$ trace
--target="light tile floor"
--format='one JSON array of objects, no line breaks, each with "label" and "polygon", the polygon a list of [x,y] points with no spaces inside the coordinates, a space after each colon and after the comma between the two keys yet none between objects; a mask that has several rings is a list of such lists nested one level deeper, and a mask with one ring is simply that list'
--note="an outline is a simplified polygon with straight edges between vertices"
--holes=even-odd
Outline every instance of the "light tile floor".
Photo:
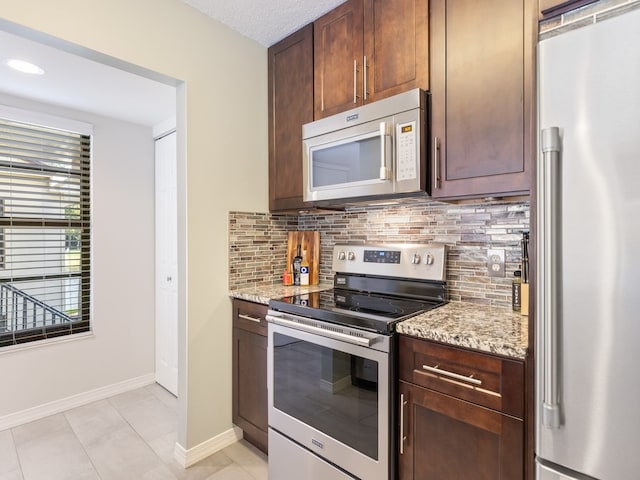
[{"label": "light tile floor", "polygon": [[0,431],[0,480],[215,480],[268,480],[267,457],[251,445],[242,440],[210,456],[187,469],[183,469],[173,458],[177,424],[177,399],[157,383],[7,430]]}]

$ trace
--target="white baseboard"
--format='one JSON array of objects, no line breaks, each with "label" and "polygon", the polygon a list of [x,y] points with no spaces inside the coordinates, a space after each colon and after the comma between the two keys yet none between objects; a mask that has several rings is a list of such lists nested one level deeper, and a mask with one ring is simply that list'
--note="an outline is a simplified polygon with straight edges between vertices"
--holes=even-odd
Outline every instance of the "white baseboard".
[{"label": "white baseboard", "polygon": [[174,451],[174,456],[176,460],[183,468],[187,468],[192,465],[243,438],[243,434],[240,428],[233,426],[232,428],[187,450],[178,443],[176,443]]},{"label": "white baseboard", "polygon": [[4,430],[33,421],[74,408],[96,401],[100,400],[131,390],[151,384],[155,382],[155,372],[121,382],[71,396],[0,417],[0,431]]}]

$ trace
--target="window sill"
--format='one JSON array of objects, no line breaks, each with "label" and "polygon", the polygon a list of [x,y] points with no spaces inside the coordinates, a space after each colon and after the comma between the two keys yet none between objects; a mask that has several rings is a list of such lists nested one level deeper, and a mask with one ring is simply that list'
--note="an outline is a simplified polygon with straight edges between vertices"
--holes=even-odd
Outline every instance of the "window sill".
[{"label": "window sill", "polygon": [[95,334],[91,331],[87,332],[55,337],[50,339],[46,339],[23,343],[15,345],[11,345],[0,348],[0,356],[17,352],[22,352],[31,349],[35,349],[66,343],[87,340],[95,337]]}]

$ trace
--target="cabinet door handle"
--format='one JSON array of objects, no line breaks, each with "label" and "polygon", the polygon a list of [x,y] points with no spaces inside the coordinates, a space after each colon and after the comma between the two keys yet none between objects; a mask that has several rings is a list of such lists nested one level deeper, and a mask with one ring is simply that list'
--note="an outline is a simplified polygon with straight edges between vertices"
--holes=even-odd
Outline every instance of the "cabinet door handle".
[{"label": "cabinet door handle", "polygon": [[434,170],[435,184],[435,188],[441,188],[440,167],[440,150],[439,146],[438,137],[434,137]]},{"label": "cabinet door handle", "polygon": [[258,323],[262,322],[260,317],[256,317],[246,314],[239,313],[238,316],[240,318]]},{"label": "cabinet door handle", "polygon": [[354,59],[353,74],[353,103],[356,104],[357,102],[357,60]]},{"label": "cabinet door handle", "polygon": [[404,406],[408,403],[404,398],[404,394],[400,394],[400,424],[399,428],[400,434],[399,432],[400,439],[399,437],[400,450],[399,452],[402,456],[404,453],[404,443],[407,437],[404,433]]},{"label": "cabinet door handle", "polygon": [[467,376],[462,375],[452,372],[446,370],[440,369],[438,365],[433,367],[426,365],[421,366],[423,369],[438,375],[446,376],[452,378],[470,383],[476,385],[482,385],[482,381],[473,377],[473,375]]},{"label": "cabinet door handle", "polygon": [[363,96],[365,103],[367,100],[367,96],[368,98],[367,91],[367,59],[366,54],[363,58]]}]

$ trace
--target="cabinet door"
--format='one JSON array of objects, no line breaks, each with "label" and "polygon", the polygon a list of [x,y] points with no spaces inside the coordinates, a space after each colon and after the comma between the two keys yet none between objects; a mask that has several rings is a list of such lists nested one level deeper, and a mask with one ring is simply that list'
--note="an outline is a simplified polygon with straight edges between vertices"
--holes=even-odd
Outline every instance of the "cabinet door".
[{"label": "cabinet door", "polygon": [[233,404],[233,422],[243,429],[245,438],[266,452],[266,436],[268,431],[267,400],[267,373],[266,369],[267,347],[267,338],[238,328],[233,328],[233,358],[235,362],[233,383],[236,400]]},{"label": "cabinet door", "polygon": [[523,426],[522,421],[459,399],[400,381],[400,396],[406,402],[401,417],[405,438],[403,446],[403,453],[399,455],[399,479],[404,480],[414,479],[427,480],[460,479],[489,480],[510,480],[523,478]]},{"label": "cabinet door", "polygon": [[366,84],[363,88],[366,102],[377,100],[416,88],[428,89],[428,0],[365,0],[364,9],[364,51],[367,59],[366,72]]},{"label": "cabinet door", "polygon": [[363,0],[349,0],[314,22],[314,118],[318,119],[350,109],[362,103],[363,41]]},{"label": "cabinet door", "polygon": [[432,149],[434,153],[432,196],[439,198],[527,194],[530,188],[531,157],[534,152],[532,143],[533,113],[533,64],[535,21],[532,0],[431,0],[430,19],[430,61],[432,104]]},{"label": "cabinet door", "polygon": [[232,415],[233,423],[240,427],[243,431],[245,439],[267,453],[268,449],[267,365],[267,329],[266,320],[267,306],[241,300],[233,299],[232,363]]},{"label": "cabinet door", "polygon": [[313,25],[310,24],[268,49],[269,130],[269,207],[271,211],[304,209],[302,177],[302,125],[313,120]]}]

